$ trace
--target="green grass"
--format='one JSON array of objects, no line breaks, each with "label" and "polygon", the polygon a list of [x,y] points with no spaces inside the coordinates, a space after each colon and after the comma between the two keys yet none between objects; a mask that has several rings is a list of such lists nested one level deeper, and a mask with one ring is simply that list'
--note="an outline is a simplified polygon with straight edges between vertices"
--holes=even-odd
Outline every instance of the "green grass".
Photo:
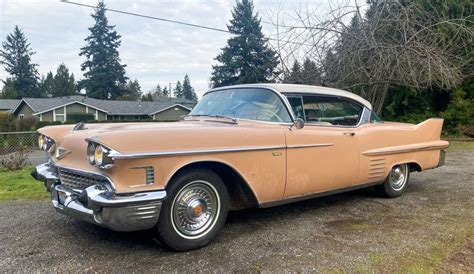
[{"label": "green grass", "polygon": [[453,141],[450,141],[450,145],[448,149],[445,151],[450,152],[452,152],[470,150],[474,150],[474,142]]},{"label": "green grass", "polygon": [[0,170],[0,201],[15,200],[26,200],[43,199],[49,196],[48,192],[45,191],[42,183],[35,180],[30,174],[33,167],[27,167],[22,170],[18,171],[12,171]]}]

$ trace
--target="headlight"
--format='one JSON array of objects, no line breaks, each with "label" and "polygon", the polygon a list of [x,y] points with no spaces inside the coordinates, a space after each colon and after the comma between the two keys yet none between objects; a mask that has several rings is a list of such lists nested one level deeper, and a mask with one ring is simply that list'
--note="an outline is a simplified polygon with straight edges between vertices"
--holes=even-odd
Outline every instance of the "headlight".
[{"label": "headlight", "polygon": [[101,145],[97,145],[95,149],[94,158],[95,163],[97,166],[101,166],[103,162],[104,155],[104,151]]},{"label": "headlight", "polygon": [[40,134],[39,138],[38,136],[38,147],[42,150],[46,151],[50,151],[51,148],[54,144],[55,143],[54,140],[44,135],[43,135]]},{"label": "headlight", "polygon": [[96,166],[100,168],[110,168],[113,166],[113,162],[114,162],[112,158],[108,156],[110,152],[110,149],[102,145],[92,142],[91,141],[88,145],[87,150],[87,156],[88,160],[91,165]]},{"label": "headlight", "polygon": [[89,143],[87,149],[87,156],[88,160],[91,165],[95,165],[95,147],[96,147],[95,143]]}]

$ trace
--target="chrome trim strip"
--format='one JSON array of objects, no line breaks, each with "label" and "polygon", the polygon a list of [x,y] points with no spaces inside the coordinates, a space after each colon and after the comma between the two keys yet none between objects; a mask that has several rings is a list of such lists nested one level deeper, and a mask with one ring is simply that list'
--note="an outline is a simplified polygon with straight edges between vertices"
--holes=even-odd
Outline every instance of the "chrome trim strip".
[{"label": "chrome trim strip", "polygon": [[143,153],[121,153],[116,151],[112,152],[109,156],[115,159],[143,158],[149,157],[170,156],[192,155],[203,154],[227,153],[232,152],[262,151],[268,150],[291,149],[303,148],[320,147],[324,147],[333,146],[336,144],[330,143],[324,143],[322,144],[307,144],[301,145],[279,146],[271,146],[251,147],[229,148],[219,149],[197,150],[170,151],[155,152]]},{"label": "chrome trim strip", "polygon": [[249,147],[229,148],[219,149],[197,150],[170,151],[155,152],[143,153],[120,153],[115,151],[110,153],[109,156],[115,159],[143,158],[149,157],[166,156],[190,155],[205,154],[226,153],[231,152],[254,151],[258,151],[280,149],[286,149],[286,146],[262,146],[260,147]]},{"label": "chrome trim strip", "polygon": [[288,149],[305,148],[320,147],[324,147],[333,146],[336,144],[332,143],[328,143],[324,144],[313,144],[297,145],[293,145],[287,146]]},{"label": "chrome trim strip", "polygon": [[389,148],[381,150],[371,150],[363,152],[362,154],[366,156],[373,156],[384,155],[402,153],[406,153],[418,151],[437,150],[439,150],[444,149],[448,147],[447,145],[423,145],[425,146],[421,146],[409,148]]}]

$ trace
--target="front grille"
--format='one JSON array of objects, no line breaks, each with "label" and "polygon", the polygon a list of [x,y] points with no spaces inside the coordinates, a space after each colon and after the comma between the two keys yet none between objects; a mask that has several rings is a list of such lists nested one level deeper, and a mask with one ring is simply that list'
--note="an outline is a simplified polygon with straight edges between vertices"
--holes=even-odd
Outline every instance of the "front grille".
[{"label": "front grille", "polygon": [[109,181],[105,177],[98,175],[67,169],[59,168],[59,176],[61,184],[65,187],[71,189],[79,190],[83,190],[88,187],[93,185],[100,184],[108,184]]}]

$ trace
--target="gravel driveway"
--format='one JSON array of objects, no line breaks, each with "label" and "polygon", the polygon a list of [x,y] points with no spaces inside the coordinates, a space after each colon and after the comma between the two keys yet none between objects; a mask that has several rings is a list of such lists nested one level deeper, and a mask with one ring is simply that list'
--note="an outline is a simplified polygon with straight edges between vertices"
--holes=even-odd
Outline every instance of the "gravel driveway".
[{"label": "gravel driveway", "polygon": [[69,218],[55,213],[49,201],[20,201],[0,203],[0,268],[2,272],[39,270],[46,271],[106,271],[117,272],[174,270],[247,271],[251,270],[338,271],[360,271],[375,270],[390,271],[417,270],[422,271],[436,266],[440,271],[451,270],[473,271],[474,252],[463,252],[463,246],[472,245],[474,234],[474,151],[448,153],[446,166],[421,173],[413,173],[405,195],[396,199],[378,198],[370,189],[352,192],[266,209],[253,209],[231,213],[223,230],[214,243],[204,249],[183,253],[176,253],[165,250],[154,237],[152,232],[122,233],[115,232]]}]

